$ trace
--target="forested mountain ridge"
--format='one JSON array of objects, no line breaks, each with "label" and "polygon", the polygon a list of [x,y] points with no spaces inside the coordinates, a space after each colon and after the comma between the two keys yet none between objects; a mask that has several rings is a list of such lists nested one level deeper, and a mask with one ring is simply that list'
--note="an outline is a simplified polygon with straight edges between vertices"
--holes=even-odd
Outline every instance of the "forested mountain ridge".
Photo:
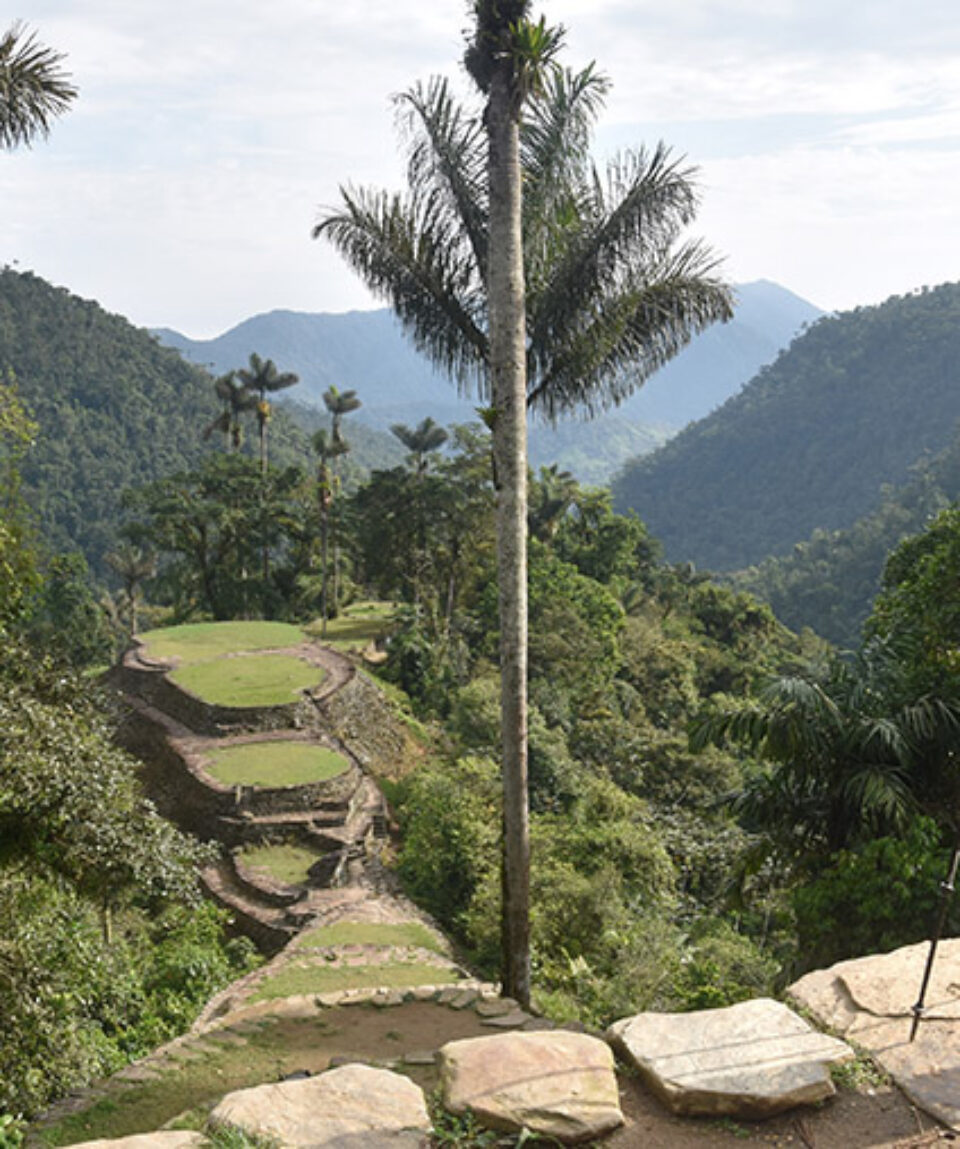
[{"label": "forested mountain ridge", "polygon": [[735,585],[767,601],[781,621],[796,631],[808,626],[833,643],[853,650],[861,640],[861,629],[880,590],[885,564],[891,551],[907,536],[923,531],[935,514],[960,499],[960,433],[956,433],[947,448],[933,457],[924,456],[912,467],[904,485],[885,487],[879,505],[848,528],[836,531],[815,530],[808,540],[796,543],[789,555],[769,558],[732,576]]},{"label": "forested mountain ridge", "polygon": [[[606,483],[620,462],[662,443],[669,432],[714,409],[776,355],[803,326],[823,314],[817,308],[775,284],[762,281],[737,287],[738,305],[734,321],[707,330],[615,412],[587,424],[571,419],[555,431],[546,426],[531,425],[529,455],[534,466],[555,462],[574,471],[585,483]],[[330,385],[358,390],[366,403],[357,420],[383,429],[398,421],[413,425],[428,416],[443,424],[475,420],[476,397],[458,396],[454,384],[434,368],[405,337],[390,310],[320,315],[279,310],[250,318],[212,340],[193,340],[168,329],[156,329],[160,341],[181,351],[188,359],[221,372],[244,360],[254,348],[298,372],[303,382],[299,399],[320,405],[322,392]]]},{"label": "forested mountain ridge", "polygon": [[[116,545],[123,491],[195,466],[202,456],[220,447],[219,436],[204,442],[203,431],[221,411],[209,372],[186,361],[145,330],[34,275],[6,268],[0,272],[0,373],[10,372],[40,431],[22,463],[24,494],[34,513],[41,539],[50,552],[81,550],[95,572],[104,573],[103,555]],[[294,408],[289,417],[277,411],[271,427],[271,453],[277,462],[312,467],[316,464],[305,433],[290,421],[298,416]],[[350,425],[347,436],[352,448],[351,464],[365,468],[398,462],[404,452],[390,437]],[[231,367],[244,367],[250,355],[233,360]],[[251,447],[255,436],[252,423],[247,432]]]},{"label": "forested mountain ridge", "polygon": [[926,451],[939,451],[948,444],[960,413],[960,284],[950,284],[820,320],[717,412],[687,428],[656,453],[626,466],[613,487],[618,508],[634,508],[664,544],[670,558],[721,570],[739,569],[785,551],[814,531],[847,528],[878,505],[883,485],[904,483],[911,465]]}]

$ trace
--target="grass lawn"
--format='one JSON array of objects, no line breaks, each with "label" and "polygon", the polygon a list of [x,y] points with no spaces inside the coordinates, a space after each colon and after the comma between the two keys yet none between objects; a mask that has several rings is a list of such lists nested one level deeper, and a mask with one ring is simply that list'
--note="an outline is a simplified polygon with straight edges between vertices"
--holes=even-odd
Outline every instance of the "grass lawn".
[{"label": "grass lawn", "polygon": [[304,948],[318,948],[348,945],[404,946],[419,947],[439,953],[446,953],[446,948],[439,938],[419,922],[386,923],[366,922],[340,922],[332,925],[317,927],[305,933],[300,944]]},{"label": "grass lawn", "polygon": [[[344,609],[337,618],[328,620],[324,643],[337,649],[350,649],[363,648],[386,634],[393,620],[395,607],[393,603],[378,601],[364,601],[352,604]],[[319,619],[304,627],[309,636],[317,638],[321,636],[322,624]]]},{"label": "grass lawn", "polygon": [[260,985],[251,1001],[269,1000],[308,994],[317,994],[355,988],[398,988],[453,983],[462,977],[455,969],[420,963],[396,963],[364,966],[296,965],[286,966]]},{"label": "grass lawn", "polygon": [[319,685],[325,676],[325,672],[301,659],[289,655],[269,654],[213,659],[201,662],[188,662],[177,667],[169,676],[173,682],[211,704],[238,707],[255,707],[287,704],[296,700],[301,690]]},{"label": "grass lawn", "polygon": [[243,850],[238,856],[242,864],[247,868],[264,872],[273,879],[288,885],[305,885],[309,879],[309,870],[322,855],[318,852],[302,846],[291,844],[277,844],[252,847]]},{"label": "grass lawn", "polygon": [[349,768],[350,763],[344,756],[326,747],[313,743],[288,740],[244,743],[213,751],[209,755],[208,773],[222,784],[277,787],[298,785],[327,780],[341,774]]},{"label": "grass lawn", "polygon": [[288,623],[264,621],[226,621],[190,624],[151,630],[138,636],[145,645],[147,655],[162,659],[177,658],[184,662],[210,659],[227,653],[285,647],[298,645],[304,641],[304,635],[300,628]]}]

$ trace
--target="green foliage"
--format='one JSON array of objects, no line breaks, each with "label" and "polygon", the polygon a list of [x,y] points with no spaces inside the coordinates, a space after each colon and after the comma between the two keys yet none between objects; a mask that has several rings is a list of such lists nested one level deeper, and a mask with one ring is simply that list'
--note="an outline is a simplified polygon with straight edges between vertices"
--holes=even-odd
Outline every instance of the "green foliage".
[{"label": "green foliage", "polygon": [[218,620],[248,617],[253,613],[269,619],[290,611],[296,580],[310,568],[316,531],[314,502],[304,489],[302,473],[294,467],[261,471],[257,463],[237,453],[206,458],[195,471],[176,473],[129,492],[124,500],[132,517],[123,531],[135,543],[148,545],[161,557],[156,586],[160,599],[170,602],[181,619],[200,611]]},{"label": "green foliage", "polygon": [[859,518],[876,508],[883,484],[903,484],[911,467],[926,451],[941,451],[954,436],[956,416],[953,364],[960,337],[960,285],[950,284],[820,320],[716,412],[687,428],[658,451],[625,467],[614,485],[617,508],[636,507],[673,559],[691,560],[717,570],[739,569],[773,554],[783,554],[818,529],[829,532],[850,528]]},{"label": "green foliage", "polygon": [[223,943],[223,915],[200,906],[194,868],[207,852],[162,820],[140,794],[135,763],[111,744],[108,718],[88,687],[53,660],[8,635],[0,648],[0,1012],[0,1110],[31,1113],[58,1096],[112,1070],[183,1030],[211,993],[251,965],[250,947]]},{"label": "green foliage", "polygon": [[[868,953],[884,952],[919,941],[929,935],[940,898],[940,885],[947,873],[950,851],[932,819],[916,818],[902,836],[876,838],[853,850],[842,851],[830,857],[824,867],[809,881],[797,886],[792,893],[797,929],[797,948],[799,972],[828,966],[837,961]],[[953,902],[945,932],[950,936],[960,930],[960,908]]]}]

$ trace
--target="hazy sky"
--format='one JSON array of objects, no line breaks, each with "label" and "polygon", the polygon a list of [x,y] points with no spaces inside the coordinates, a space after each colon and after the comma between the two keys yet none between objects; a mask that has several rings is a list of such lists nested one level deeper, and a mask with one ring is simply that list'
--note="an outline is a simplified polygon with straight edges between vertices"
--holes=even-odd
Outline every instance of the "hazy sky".
[{"label": "hazy sky", "polygon": [[[342,181],[402,188],[402,163],[389,96],[434,73],[460,77],[466,0],[191,0],[31,0],[3,24],[21,17],[48,44],[64,51],[81,97],[44,144],[0,155],[0,261],[29,269],[142,325],[173,327],[196,338],[217,334],[255,313],[278,308],[333,312],[378,305],[330,248],[308,236],[320,206],[335,204]],[[827,309],[843,309],[960,277],[960,24],[954,0],[547,0],[533,10],[568,28],[565,62],[578,67],[595,58],[614,85],[597,137],[597,156],[662,138],[699,167],[703,205],[694,231],[723,253],[731,280],[772,279]]]}]

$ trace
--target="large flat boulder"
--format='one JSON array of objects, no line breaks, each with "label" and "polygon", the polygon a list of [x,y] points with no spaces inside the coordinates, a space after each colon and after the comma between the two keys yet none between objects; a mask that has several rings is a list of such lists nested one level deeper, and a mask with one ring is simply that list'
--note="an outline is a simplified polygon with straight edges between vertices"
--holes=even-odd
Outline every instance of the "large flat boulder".
[{"label": "large flat boulder", "polygon": [[513,1033],[449,1042],[438,1051],[445,1108],[458,1115],[470,1109],[485,1126],[513,1133],[524,1128],[570,1145],[605,1135],[623,1124],[612,1053],[608,1046],[598,1038],[562,1031]]},{"label": "large flat boulder", "polygon": [[616,1022],[606,1035],[627,1062],[634,1065],[650,1088],[678,1115],[724,1115],[759,1119],[798,1106],[818,1103],[835,1092],[829,1071],[830,1064],[854,1058],[846,1043],[819,1033],[786,1006],[770,999],[756,999],[725,1008],[681,1014],[645,1013]]},{"label": "large flat boulder", "polygon": [[229,1094],[212,1110],[212,1123],[237,1128],[250,1135],[272,1138],[284,1145],[308,1149],[420,1149],[427,1144],[431,1124],[422,1090],[407,1078],[390,1071],[352,1063],[306,1079],[259,1086]]},{"label": "large flat boulder", "polygon": [[929,951],[927,941],[889,953],[840,962],[830,968],[805,975],[789,988],[790,996],[826,1025],[867,1049],[915,1104],[954,1129],[960,1130],[960,937],[940,941],[925,1000],[926,1007],[914,1041],[909,1041],[913,1015]]}]

